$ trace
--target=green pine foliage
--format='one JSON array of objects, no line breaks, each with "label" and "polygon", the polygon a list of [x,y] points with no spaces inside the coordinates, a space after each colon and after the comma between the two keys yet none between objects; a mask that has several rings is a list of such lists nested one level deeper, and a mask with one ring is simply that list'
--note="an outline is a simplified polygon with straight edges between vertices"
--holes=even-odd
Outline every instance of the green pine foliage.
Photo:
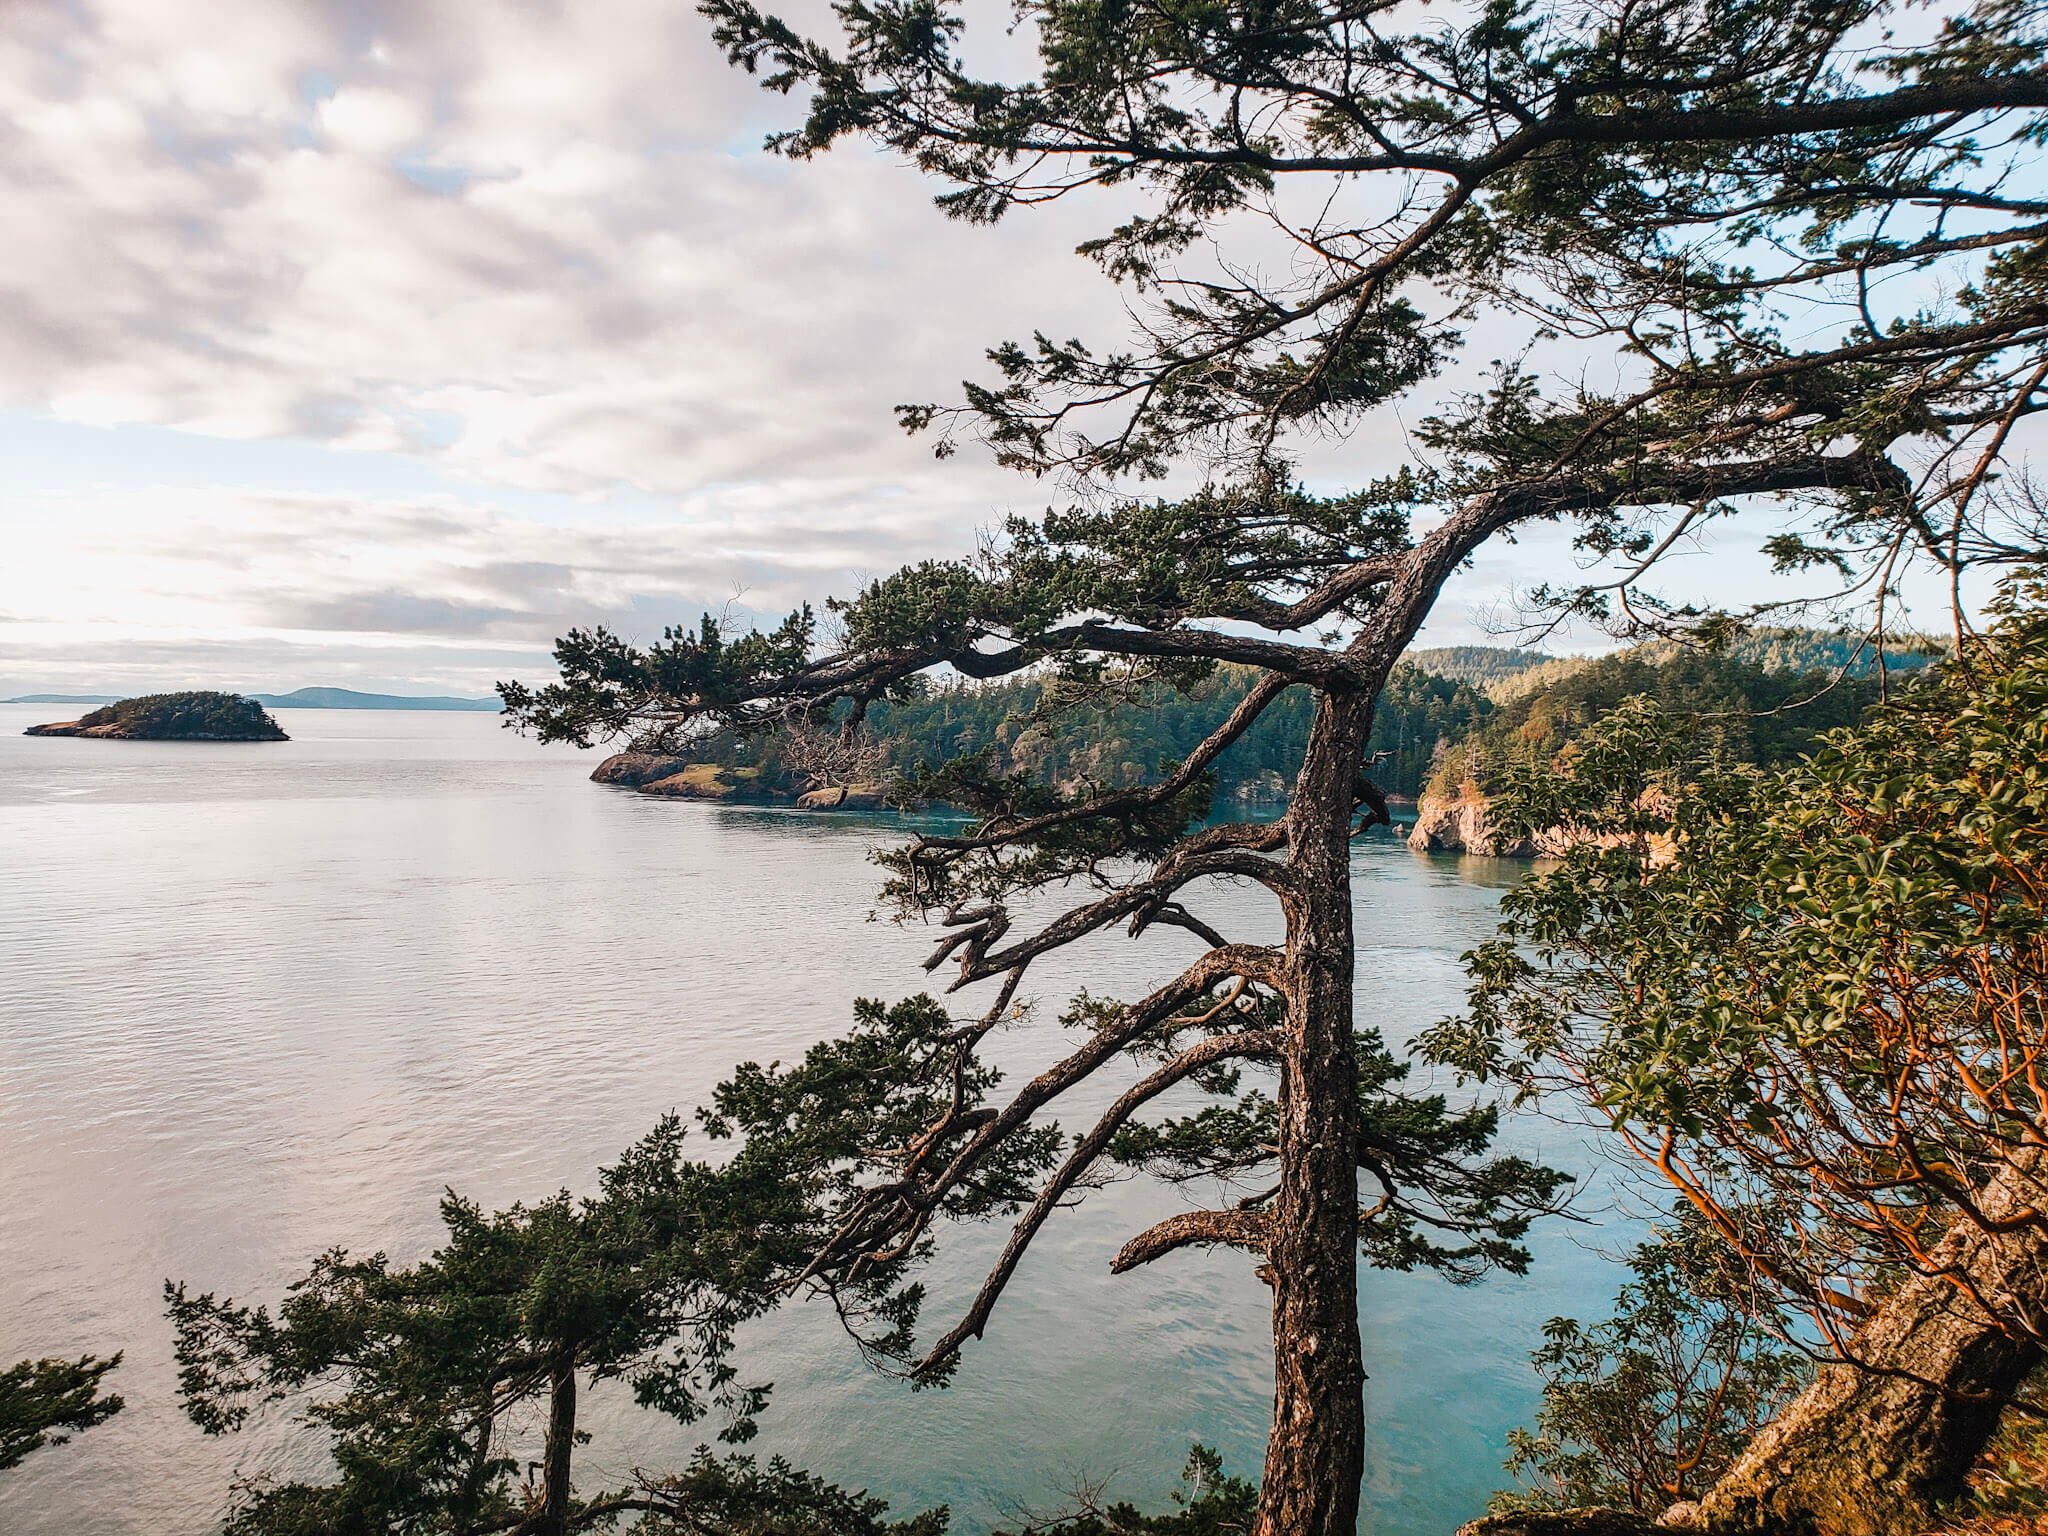
[{"label": "green pine foliage", "polygon": [[1174,1509],[1150,1516],[1125,1501],[1100,1507],[1093,1499],[1082,1499],[1083,1509],[1074,1515],[1033,1523],[1022,1531],[997,1536],[1247,1536],[1253,1528],[1257,1503],[1256,1484],[1227,1474],[1220,1456],[1211,1447],[1194,1445],[1183,1470],[1180,1489],[1173,1494]]},{"label": "green pine foliage", "polygon": [[118,1352],[110,1357],[82,1356],[74,1361],[55,1358],[24,1360],[0,1372],[0,1471],[17,1466],[34,1450],[63,1443],[72,1435],[100,1424],[124,1408],[123,1397],[102,1391],[103,1379],[122,1362]]},{"label": "green pine foliage", "polygon": [[[566,1193],[492,1213],[451,1192],[441,1202],[445,1239],[429,1257],[410,1265],[330,1249],[271,1311],[166,1284],[186,1414],[208,1434],[231,1434],[268,1406],[283,1404],[325,1442],[333,1474],[325,1481],[243,1478],[232,1487],[222,1536],[554,1536],[625,1529],[643,1536],[945,1536],[950,1516],[944,1506],[894,1519],[885,1500],[830,1483],[783,1461],[700,1447],[680,1469],[607,1470],[601,1487],[573,1485],[573,1454],[593,1438],[577,1417],[582,1393],[616,1381],[643,1407],[691,1425],[713,1415],[725,1441],[750,1439],[769,1390],[744,1384],[733,1356],[735,1326],[777,1305],[818,1239],[804,1180],[846,1185],[862,1133],[929,1114],[930,1105],[897,1089],[890,1074],[943,1014],[923,998],[891,1008],[866,1003],[852,1043],[817,1047],[795,1070],[744,1068],[705,1117],[723,1134],[742,1122],[754,1136],[724,1168],[684,1159],[682,1122],[671,1115],[600,1175],[598,1194],[579,1200]],[[1158,1515],[1080,1497],[1069,1510],[1030,1524],[1042,1536],[1217,1536],[1248,1531],[1257,1491],[1197,1445],[1173,1509]],[[0,1375],[0,1451],[17,1461],[51,1425],[84,1429],[122,1406],[94,1392],[113,1360],[27,1364]],[[914,1308],[915,1297],[891,1289],[905,1265],[878,1257],[868,1281],[838,1285],[836,1297],[871,1320]],[[946,1214],[970,1219],[1012,1206],[1023,1192],[991,1179],[960,1194]],[[1026,1163],[1059,1140],[1050,1127],[1016,1155]]]},{"label": "green pine foliage", "polygon": [[1405,660],[1413,666],[1437,676],[1469,684],[1487,693],[1511,679],[1561,659],[1537,650],[1483,646],[1450,646],[1409,650]]},{"label": "green pine foliage", "polygon": [[[311,1536],[315,1532],[565,1532],[607,1528],[634,1511],[671,1519],[668,1529],[728,1533],[837,1529],[883,1531],[878,1507],[770,1464],[702,1456],[676,1478],[645,1474],[626,1487],[572,1493],[570,1449],[587,1435],[575,1422],[578,1388],[620,1381],[640,1404],[688,1424],[715,1415],[722,1440],[748,1439],[768,1392],[742,1382],[732,1356],[734,1327],[769,1307],[786,1258],[773,1241],[788,1194],[683,1158],[683,1125],[672,1115],[601,1174],[599,1194],[579,1200],[566,1193],[492,1214],[451,1191],[441,1203],[445,1240],[430,1257],[409,1266],[335,1249],[321,1255],[273,1313],[166,1282],[186,1414],[210,1435],[236,1431],[263,1405],[292,1401],[305,1424],[325,1435],[335,1472],[327,1483],[256,1481],[239,1486],[225,1528],[230,1536]],[[816,1515],[817,1525],[761,1523],[761,1508]],[[943,1515],[905,1527],[919,1534],[943,1529]],[[567,1415],[563,1433],[541,1434],[549,1415]],[[688,1522],[719,1510],[735,1516],[728,1524]]]}]

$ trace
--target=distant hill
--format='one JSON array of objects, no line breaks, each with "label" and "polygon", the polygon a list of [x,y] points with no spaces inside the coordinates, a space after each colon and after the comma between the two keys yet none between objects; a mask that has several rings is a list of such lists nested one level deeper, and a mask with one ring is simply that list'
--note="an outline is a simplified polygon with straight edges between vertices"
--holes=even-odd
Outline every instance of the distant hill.
[{"label": "distant hill", "polygon": [[1415,650],[1405,653],[1404,662],[1428,673],[1483,689],[1500,680],[1512,677],[1556,660],[1547,653],[1530,649],[1477,646],[1450,646]]},{"label": "distant hill", "polygon": [[[1180,760],[1236,707],[1252,685],[1253,675],[1241,668],[1224,666],[1183,693],[1157,682],[1106,700],[1055,707],[1048,677],[1035,675],[992,682],[930,686],[908,700],[878,701],[867,711],[865,729],[884,774],[907,774],[963,754],[984,752],[990,771],[1073,788],[1088,783],[1111,788],[1156,779],[1162,762]],[[1404,665],[1396,669],[1377,705],[1370,747],[1381,756],[1373,781],[1389,795],[1413,797],[1442,751],[1485,717],[1486,700],[1469,686]],[[1312,721],[1312,701],[1305,690],[1291,689],[1214,764],[1222,799],[1258,802],[1279,797],[1299,765]],[[782,758],[784,743],[776,733],[743,737],[726,731],[693,742],[675,761],[714,766],[772,796],[804,788],[800,775]]]},{"label": "distant hill", "polygon": [[471,698],[447,696],[411,696],[368,693],[338,687],[307,687],[285,694],[255,694],[250,696],[268,708],[353,709],[499,712],[503,706],[497,698]]},{"label": "distant hill", "polygon": [[[497,698],[473,698],[450,696],[415,696],[369,693],[335,687],[306,687],[285,694],[253,693],[242,694],[267,708],[410,710],[500,712],[502,705]],[[1,700],[0,703],[94,706],[118,702],[122,696],[37,693]]]},{"label": "distant hill", "polygon": [[[1739,636],[1714,655],[1723,660],[1769,673],[1837,673],[1856,681],[1877,674],[1879,657],[1861,634],[1783,627],[1754,629]],[[1507,705],[1536,692],[1552,688],[1605,658],[1565,656],[1496,675],[1492,680],[1477,684],[1496,705]],[[1895,673],[1919,669],[1944,653],[1941,641],[1911,634],[1889,637],[1883,659],[1885,668]],[[1613,654],[1656,667],[1707,653],[1674,640],[1652,640]]]}]

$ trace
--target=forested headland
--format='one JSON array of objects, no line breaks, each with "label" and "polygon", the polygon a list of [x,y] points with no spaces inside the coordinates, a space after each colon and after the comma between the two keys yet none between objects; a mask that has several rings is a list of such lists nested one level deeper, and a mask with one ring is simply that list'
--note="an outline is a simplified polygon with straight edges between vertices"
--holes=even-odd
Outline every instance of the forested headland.
[{"label": "forested headland", "polygon": [[[1697,716],[1728,762],[1767,766],[1787,761],[1825,729],[1854,722],[1885,685],[1924,665],[1937,649],[1932,642],[1894,637],[1882,656],[1859,637],[1779,628],[1750,634],[1713,648],[1658,640],[1594,659],[1482,646],[1414,650],[1391,674],[1378,702],[1368,746],[1375,784],[1391,802],[1457,794],[1468,784],[1489,792],[1510,764],[1554,757],[1621,699],[1645,695],[1673,713]],[[664,751],[658,736],[637,748],[642,758],[601,766],[596,777],[682,798],[787,803],[809,793],[813,804],[914,803],[920,776],[944,761],[975,758],[992,774],[1077,789],[1135,787],[1168,775],[1241,704],[1258,679],[1252,669],[1226,664],[1183,686],[1145,678],[1081,691],[1051,674],[978,683],[958,678],[925,683],[908,698],[877,701],[865,714],[859,755],[840,755],[814,732],[726,728]],[[1306,689],[1283,693],[1210,764],[1218,806],[1281,804],[1309,733],[1312,711]],[[844,802],[828,795],[840,787],[853,791]]]}]

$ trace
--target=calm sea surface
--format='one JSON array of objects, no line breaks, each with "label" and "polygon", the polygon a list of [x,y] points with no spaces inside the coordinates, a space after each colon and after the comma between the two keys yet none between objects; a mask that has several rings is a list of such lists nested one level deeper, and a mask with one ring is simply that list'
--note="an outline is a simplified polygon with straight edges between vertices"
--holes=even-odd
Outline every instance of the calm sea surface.
[{"label": "calm sea surface", "polygon": [[[235,1476],[317,1472],[320,1451],[280,1408],[237,1437],[207,1440],[176,1409],[163,1280],[269,1301],[328,1244],[417,1258],[433,1244],[444,1185],[493,1205],[592,1184],[595,1170],[672,1107],[688,1110],[739,1060],[787,1057],[844,1025],[852,997],[917,991],[925,936],[869,918],[885,824],[657,801],[587,783],[593,756],[533,746],[482,715],[282,710],[283,746],[28,740],[20,729],[62,709],[0,705],[0,1358],[123,1348],[124,1414],[0,1477],[0,1529],[9,1536],[184,1535],[212,1530]],[[1175,1207],[1176,1195],[1119,1182],[1050,1224],[949,1391],[916,1393],[870,1374],[818,1308],[792,1308],[749,1334],[746,1376],[777,1383],[760,1446],[909,1509],[946,1501],[966,1533],[1106,1476],[1113,1496],[1161,1501],[1192,1440],[1217,1445],[1231,1469],[1256,1474],[1271,1394],[1266,1294],[1241,1256],[1184,1254],[1120,1279],[1105,1268],[1124,1236]],[[1617,1280],[1592,1231],[1556,1225],[1540,1237],[1534,1273],[1459,1290],[1428,1276],[1364,1276],[1370,1434],[1367,1529],[1393,1536],[1446,1533],[1497,1487],[1503,1438],[1536,1398],[1526,1354],[1544,1317],[1598,1312]],[[1415,855],[1383,837],[1357,847],[1361,1013],[1396,1039],[1457,1008],[1460,953],[1484,935],[1513,865]],[[1134,996],[1190,952],[1172,937],[1103,940],[1063,969],[1034,976],[1045,1020],[1003,1036],[1000,1053],[1019,1072],[1052,1058],[1059,1001],[1073,985]],[[679,1458],[703,1436],[612,1401],[578,1467],[591,1486]],[[1000,1240],[999,1228],[948,1232],[926,1320],[942,1326]],[[1258,893],[1229,888],[1199,906],[1249,937],[1273,931]],[[1559,1126],[1515,1122],[1507,1139],[1577,1169],[1588,1150]]]}]

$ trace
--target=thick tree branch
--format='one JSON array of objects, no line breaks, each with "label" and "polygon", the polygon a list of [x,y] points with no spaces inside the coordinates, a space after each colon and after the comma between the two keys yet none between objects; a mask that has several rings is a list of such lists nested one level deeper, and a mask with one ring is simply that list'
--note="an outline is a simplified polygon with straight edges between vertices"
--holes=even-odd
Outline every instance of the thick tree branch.
[{"label": "thick tree branch", "polygon": [[1111,1273],[1123,1273],[1189,1246],[1225,1245],[1263,1251],[1270,1220],[1259,1211],[1239,1210],[1203,1210],[1178,1214],[1152,1226],[1129,1240],[1112,1260]]}]

